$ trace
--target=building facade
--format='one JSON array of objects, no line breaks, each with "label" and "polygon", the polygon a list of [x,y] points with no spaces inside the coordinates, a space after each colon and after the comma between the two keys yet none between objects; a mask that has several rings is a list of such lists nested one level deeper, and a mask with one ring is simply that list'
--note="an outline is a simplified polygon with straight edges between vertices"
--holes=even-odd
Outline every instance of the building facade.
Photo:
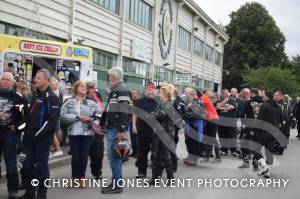
[{"label": "building facade", "polygon": [[125,82],[132,88],[142,88],[148,80],[158,83],[164,81],[172,82],[179,86],[187,85],[206,90],[220,91],[222,83],[222,67],[224,44],[228,41],[228,37],[221,27],[213,22],[193,0],[0,0],[0,33],[61,41],[84,45],[93,48],[94,69],[98,73],[97,81],[98,87],[104,90],[107,86],[107,71],[112,67],[117,66],[122,67],[125,73]]}]

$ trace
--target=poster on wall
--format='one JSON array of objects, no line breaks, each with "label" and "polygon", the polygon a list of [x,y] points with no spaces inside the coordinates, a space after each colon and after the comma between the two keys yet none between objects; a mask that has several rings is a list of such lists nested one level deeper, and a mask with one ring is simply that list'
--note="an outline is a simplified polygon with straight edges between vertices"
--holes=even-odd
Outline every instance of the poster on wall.
[{"label": "poster on wall", "polygon": [[3,70],[2,72],[8,71],[12,73],[14,76],[15,77],[23,78],[25,83],[30,86],[32,79],[33,59],[33,58],[31,55],[15,53],[10,53],[10,52],[5,54],[4,64],[3,66]]},{"label": "poster on wall", "polygon": [[79,80],[80,70],[80,62],[76,61],[66,60],[61,60],[61,59],[57,61],[57,75],[60,80],[60,88],[63,94],[67,95],[71,95],[72,93],[72,88],[74,83],[78,80]]},{"label": "poster on wall", "polygon": [[178,73],[177,71],[176,76],[176,82],[180,84],[185,84],[190,82],[190,74],[188,73]]},{"label": "poster on wall", "polygon": [[96,71],[92,71],[92,77],[91,78],[94,83],[95,81],[96,86],[97,84],[97,79],[98,73]]},{"label": "poster on wall", "polygon": [[82,61],[81,66],[80,76],[80,80],[87,80],[91,79],[93,69],[92,67],[92,63],[90,61],[86,60],[84,61]]}]

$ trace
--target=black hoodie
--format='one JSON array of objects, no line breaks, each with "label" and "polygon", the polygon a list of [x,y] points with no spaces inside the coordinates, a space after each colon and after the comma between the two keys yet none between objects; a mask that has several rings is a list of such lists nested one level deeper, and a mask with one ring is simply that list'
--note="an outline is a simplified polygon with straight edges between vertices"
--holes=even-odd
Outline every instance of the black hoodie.
[{"label": "black hoodie", "polygon": [[279,105],[273,100],[269,100],[265,102],[261,105],[257,118],[259,120],[261,120],[267,122],[275,126],[276,127],[280,127],[283,118],[281,109]]}]

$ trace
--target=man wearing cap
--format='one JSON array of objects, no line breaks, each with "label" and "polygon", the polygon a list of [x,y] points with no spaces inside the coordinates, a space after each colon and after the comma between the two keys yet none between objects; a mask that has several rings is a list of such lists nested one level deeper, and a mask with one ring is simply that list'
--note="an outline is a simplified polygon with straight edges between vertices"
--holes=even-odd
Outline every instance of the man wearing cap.
[{"label": "man wearing cap", "polygon": [[145,97],[141,98],[138,102],[134,108],[133,116],[132,120],[133,126],[132,131],[137,134],[137,140],[139,148],[138,153],[136,164],[138,168],[138,174],[135,178],[142,178],[146,177],[148,164],[148,155],[150,151],[151,141],[152,143],[153,131],[152,126],[147,119],[147,118],[150,114],[152,112],[156,109],[157,105],[157,103],[155,99],[156,95],[156,87],[154,83],[148,83],[145,88]]}]

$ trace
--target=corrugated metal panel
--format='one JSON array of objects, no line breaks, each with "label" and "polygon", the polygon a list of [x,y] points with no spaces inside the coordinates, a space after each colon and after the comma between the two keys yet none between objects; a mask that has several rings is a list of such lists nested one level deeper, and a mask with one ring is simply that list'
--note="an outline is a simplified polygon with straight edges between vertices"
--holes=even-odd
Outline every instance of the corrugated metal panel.
[{"label": "corrugated metal panel", "polygon": [[[11,0],[7,1],[0,1],[0,17],[2,21],[24,27],[27,27],[36,31],[42,32],[59,37],[66,39],[68,39],[69,23],[69,16],[70,12],[62,13],[59,11],[54,10],[47,4],[52,4],[56,2],[50,1],[46,1],[40,4],[39,11],[39,15],[33,13],[34,3],[28,0],[18,1],[14,1]],[[71,9],[67,7],[62,8],[63,5],[59,4],[57,5],[65,11]]]},{"label": "corrugated metal panel", "polygon": [[181,49],[177,49],[176,62],[176,68],[187,71],[190,71],[191,67],[191,57],[190,53],[185,51]]},{"label": "corrugated metal panel", "polygon": [[180,26],[184,27],[186,29],[191,32],[193,28],[193,17],[191,13],[189,12],[188,11],[186,8],[182,7],[179,10],[179,16],[178,20],[179,20],[178,22]]},{"label": "corrugated metal panel", "polygon": [[197,21],[195,21],[195,27],[199,29],[196,31],[194,31],[194,34],[195,36],[203,41],[204,41],[205,35],[205,26],[201,23]]},{"label": "corrugated metal panel", "polygon": [[201,57],[197,56],[194,55],[193,58],[193,69],[192,67],[193,74],[193,76],[195,72],[195,75],[201,75],[203,74],[203,70],[204,64],[203,59]]},{"label": "corrugated metal panel", "polygon": [[75,15],[74,28],[75,36],[87,40],[83,43],[90,45],[92,47],[104,50],[115,54],[119,54],[120,45],[121,23],[121,19],[116,15],[104,9],[97,5],[87,1],[79,0],[76,5]]},{"label": "corrugated metal panel", "polygon": [[124,33],[123,50],[124,56],[130,57],[131,53],[131,41],[136,38],[142,40],[147,43],[147,62],[150,63],[151,63],[152,57],[152,48],[153,36],[151,32],[144,30],[136,25],[135,25],[130,22],[125,21],[124,28]]}]

